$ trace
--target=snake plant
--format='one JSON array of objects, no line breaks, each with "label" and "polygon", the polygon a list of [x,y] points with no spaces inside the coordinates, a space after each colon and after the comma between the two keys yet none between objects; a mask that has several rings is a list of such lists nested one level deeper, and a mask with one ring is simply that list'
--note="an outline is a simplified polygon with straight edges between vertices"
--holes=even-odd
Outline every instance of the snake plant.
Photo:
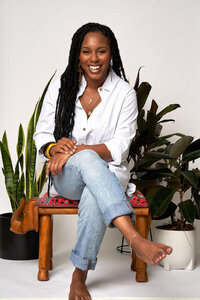
[{"label": "snake plant", "polygon": [[43,166],[40,175],[36,178],[36,152],[37,154],[35,143],[33,137],[42,107],[43,101],[50,83],[55,74],[55,72],[48,82],[39,100],[36,105],[33,113],[29,121],[27,129],[27,136],[25,141],[25,136],[23,127],[20,123],[18,131],[18,136],[16,148],[17,156],[17,161],[15,165],[13,164],[12,157],[9,150],[8,141],[6,131],[4,133],[1,141],[0,142],[0,147],[3,165],[2,171],[4,175],[5,179],[5,184],[8,195],[10,200],[11,206],[14,212],[18,208],[20,200],[24,196],[27,200],[33,197],[37,197],[41,192],[45,183],[45,163]]}]

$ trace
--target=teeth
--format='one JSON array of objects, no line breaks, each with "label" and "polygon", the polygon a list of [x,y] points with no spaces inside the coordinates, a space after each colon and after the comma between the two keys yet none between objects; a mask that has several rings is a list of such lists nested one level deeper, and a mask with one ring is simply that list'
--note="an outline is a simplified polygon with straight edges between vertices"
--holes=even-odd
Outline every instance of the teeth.
[{"label": "teeth", "polygon": [[88,66],[91,68],[89,69],[96,70],[100,68],[100,66]]}]

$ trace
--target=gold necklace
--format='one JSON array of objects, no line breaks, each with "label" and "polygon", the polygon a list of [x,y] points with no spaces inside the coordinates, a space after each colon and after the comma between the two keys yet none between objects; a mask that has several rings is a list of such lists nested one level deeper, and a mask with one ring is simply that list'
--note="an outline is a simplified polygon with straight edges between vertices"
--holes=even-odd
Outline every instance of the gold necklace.
[{"label": "gold necklace", "polygon": [[84,100],[83,97],[81,103],[88,117],[89,119],[89,117],[92,113],[93,111],[96,107],[100,101],[98,100],[101,100],[100,95],[99,97],[95,103],[94,102],[95,105],[92,109],[87,107],[86,104],[85,102],[84,104]]},{"label": "gold necklace", "polygon": [[[99,93],[97,93],[97,95],[93,98],[91,98],[85,91],[85,95],[89,98],[88,104],[91,104],[99,95]],[[97,100],[98,100],[98,99],[97,98]]]}]

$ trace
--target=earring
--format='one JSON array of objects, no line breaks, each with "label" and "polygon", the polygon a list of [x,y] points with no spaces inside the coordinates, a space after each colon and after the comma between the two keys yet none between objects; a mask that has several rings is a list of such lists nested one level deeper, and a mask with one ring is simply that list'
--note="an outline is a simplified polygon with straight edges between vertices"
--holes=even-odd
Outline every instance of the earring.
[{"label": "earring", "polygon": [[112,69],[113,63],[113,59],[111,58],[110,62],[110,66],[111,78],[111,82],[112,80]]},{"label": "earring", "polygon": [[78,65],[78,70],[77,70],[79,74],[78,82],[81,83],[82,77],[82,72],[83,72],[80,62]]}]

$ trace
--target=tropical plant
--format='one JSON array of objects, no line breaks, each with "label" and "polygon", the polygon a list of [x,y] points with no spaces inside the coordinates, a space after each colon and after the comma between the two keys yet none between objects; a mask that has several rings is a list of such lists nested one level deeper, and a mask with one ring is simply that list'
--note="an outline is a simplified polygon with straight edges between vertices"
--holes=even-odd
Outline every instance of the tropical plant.
[{"label": "tropical plant", "polygon": [[[189,136],[183,136],[174,143],[171,143],[166,147],[164,152],[159,154],[162,161],[157,162],[153,170],[157,175],[162,177],[162,184],[153,187],[147,195],[147,199],[149,202],[151,214],[156,218],[161,219],[170,216],[171,218],[171,224],[170,228],[183,230],[188,227],[191,228],[188,224],[193,224],[195,218],[200,219],[200,170],[197,168],[190,168],[191,163],[200,158],[200,139],[193,141],[193,137]],[[176,193],[178,194],[178,205],[172,201]],[[180,215],[180,219],[176,219],[175,212],[179,211]],[[149,158],[153,158],[156,152],[149,153]]]},{"label": "tropical plant", "polygon": [[11,204],[13,211],[17,209],[20,201],[23,196],[28,200],[32,197],[39,196],[42,190],[45,183],[45,163],[38,178],[36,178],[36,152],[37,154],[35,143],[33,137],[42,107],[43,101],[49,85],[51,81],[55,74],[55,72],[47,84],[43,92],[41,97],[37,103],[28,124],[26,142],[23,128],[21,123],[18,130],[18,137],[16,149],[17,155],[17,162],[13,168],[12,158],[10,154],[8,143],[7,135],[5,130],[2,139],[0,142],[0,147],[3,165],[2,171],[4,175],[5,179],[5,184],[6,188]]},{"label": "tropical plant", "polygon": [[[150,109],[146,111],[144,107],[147,101],[149,94],[151,90],[151,85],[147,82],[143,82],[139,85],[139,79],[140,67],[134,88],[137,94],[138,109],[137,128],[136,135],[131,144],[129,154],[129,160],[132,158],[134,165],[131,171],[132,175],[132,180],[136,185],[138,189],[146,193],[146,189],[156,184],[158,179],[161,178],[162,180],[162,176],[158,175],[154,172],[153,174],[149,168],[151,165],[160,159],[160,153],[164,152],[163,146],[170,144],[169,137],[175,135],[182,136],[182,134],[178,133],[173,134],[169,136],[165,136],[161,137],[162,123],[171,122],[175,121],[172,119],[163,119],[164,116],[174,110],[181,106],[178,104],[171,104],[166,107],[158,112],[158,105],[155,100],[152,100]],[[157,150],[155,155],[150,156],[148,155],[150,151],[154,151]]]}]

